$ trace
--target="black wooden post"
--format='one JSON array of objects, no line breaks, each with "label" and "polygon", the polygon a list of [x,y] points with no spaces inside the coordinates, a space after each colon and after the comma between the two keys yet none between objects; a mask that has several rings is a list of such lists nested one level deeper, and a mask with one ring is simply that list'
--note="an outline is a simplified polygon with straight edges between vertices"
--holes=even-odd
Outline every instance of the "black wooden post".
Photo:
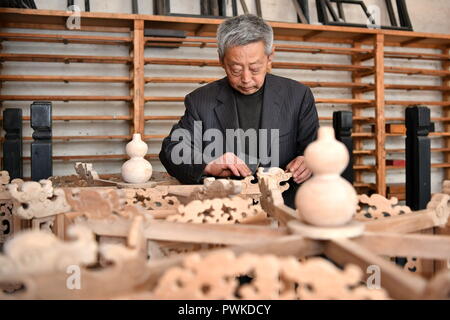
[{"label": "black wooden post", "polygon": [[333,113],[333,127],[335,131],[335,136],[337,140],[342,142],[346,147],[349,153],[349,163],[346,169],[342,172],[342,177],[348,181],[353,184],[354,177],[353,172],[353,150],[352,129],[353,125],[352,120],[352,112],[348,111],[337,111]]},{"label": "black wooden post", "polygon": [[430,112],[429,108],[421,106],[414,106],[406,109],[406,126],[407,130],[406,143],[406,204],[413,210],[420,210],[425,209],[427,204],[430,200],[431,196],[431,157],[430,140],[428,136],[430,125]]},{"label": "black wooden post", "polygon": [[85,12],[90,12],[90,0],[85,0]]},{"label": "black wooden post", "polygon": [[67,7],[69,8],[74,5],[74,0],[68,0],[67,3]]},{"label": "black wooden post", "polygon": [[23,150],[22,141],[22,109],[5,109],[3,113],[3,127],[6,132],[5,139],[3,146],[3,153],[4,157],[3,166],[3,170],[9,171],[10,179],[23,178],[23,169],[22,154]]},{"label": "black wooden post", "polygon": [[42,179],[46,179],[52,176],[52,107],[51,102],[34,102],[31,106],[31,126],[34,130],[32,137],[33,137],[34,141],[31,145],[31,177],[33,181],[38,181]]},{"label": "black wooden post", "polygon": [[139,12],[138,4],[137,0],[132,0],[132,13],[134,14],[138,14]]}]

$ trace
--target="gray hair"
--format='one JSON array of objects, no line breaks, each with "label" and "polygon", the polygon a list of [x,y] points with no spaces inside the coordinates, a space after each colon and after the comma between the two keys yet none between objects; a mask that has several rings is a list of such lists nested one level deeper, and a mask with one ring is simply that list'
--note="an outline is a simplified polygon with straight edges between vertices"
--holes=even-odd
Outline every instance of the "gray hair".
[{"label": "gray hair", "polygon": [[226,20],[222,23],[220,25],[217,32],[218,54],[221,61],[223,60],[226,50],[233,47],[246,45],[254,42],[263,41],[265,45],[265,53],[270,56],[273,46],[273,28],[261,18],[255,15],[249,14],[234,17]]}]

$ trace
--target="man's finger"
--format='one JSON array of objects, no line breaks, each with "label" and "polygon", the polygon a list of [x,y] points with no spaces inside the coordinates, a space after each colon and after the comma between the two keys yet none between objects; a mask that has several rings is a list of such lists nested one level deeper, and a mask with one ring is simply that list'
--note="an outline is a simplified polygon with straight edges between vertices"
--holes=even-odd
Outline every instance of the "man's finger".
[{"label": "man's finger", "polygon": [[308,169],[304,163],[302,163],[293,174],[294,178],[297,178]]},{"label": "man's finger", "polygon": [[248,167],[244,164],[241,164],[236,166],[240,173],[242,177],[245,177],[249,175],[250,171]]},{"label": "man's finger", "polygon": [[298,157],[296,158],[294,163],[290,169],[291,172],[294,173],[298,170],[298,169],[304,162],[304,158],[302,157]]},{"label": "man's finger", "polygon": [[299,177],[294,180],[297,183],[301,183],[305,181],[310,178],[310,177],[312,174],[313,173],[309,170],[305,170]]},{"label": "man's finger", "polygon": [[235,165],[229,164],[228,163],[227,167],[230,171],[231,169],[232,174],[235,176],[239,177],[240,175],[239,171],[236,167]]}]

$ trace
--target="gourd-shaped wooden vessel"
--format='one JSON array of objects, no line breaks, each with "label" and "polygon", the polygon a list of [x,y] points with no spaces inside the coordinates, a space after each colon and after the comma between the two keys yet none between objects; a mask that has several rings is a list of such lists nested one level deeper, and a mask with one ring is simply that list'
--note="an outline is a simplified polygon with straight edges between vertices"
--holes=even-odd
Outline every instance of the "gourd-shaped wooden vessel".
[{"label": "gourd-shaped wooden vessel", "polygon": [[141,134],[133,134],[133,139],[127,144],[126,149],[126,153],[131,159],[125,162],[122,166],[121,172],[123,180],[126,182],[134,184],[140,184],[148,182],[150,180],[152,173],[152,165],[143,157],[147,154],[148,148],[147,144],[141,140]]},{"label": "gourd-shaped wooden vessel", "polygon": [[356,192],[351,184],[339,175],[344,170],[348,163],[349,159],[349,154],[344,144],[336,140],[333,128],[329,127],[320,127],[318,134],[318,139],[307,147],[305,151],[305,164],[313,173],[313,177],[302,185],[299,189],[296,195],[296,207],[301,219],[307,223],[319,227],[334,227],[343,226],[349,223],[356,211],[358,201]]}]

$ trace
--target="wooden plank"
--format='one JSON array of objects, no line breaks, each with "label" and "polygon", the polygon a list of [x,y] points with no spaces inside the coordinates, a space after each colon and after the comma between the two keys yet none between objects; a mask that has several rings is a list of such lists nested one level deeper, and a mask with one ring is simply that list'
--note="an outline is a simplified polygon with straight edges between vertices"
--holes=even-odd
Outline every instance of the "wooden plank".
[{"label": "wooden plank", "polygon": [[426,90],[433,91],[450,91],[450,86],[440,86],[420,85],[411,85],[391,84],[385,84],[385,89],[396,90],[409,90],[428,91]]},{"label": "wooden plank", "polygon": [[0,101],[132,101],[132,96],[68,96],[40,95],[0,95]]},{"label": "wooden plank", "polygon": [[110,76],[61,76],[39,75],[0,75],[0,81],[25,82],[84,82],[88,82],[96,83],[100,82],[121,83],[126,83],[131,81],[130,77]]},{"label": "wooden plank", "polygon": [[384,98],[384,74],[385,70],[384,61],[384,35],[380,34],[377,34],[375,40],[374,47],[375,45],[375,57],[374,61],[376,73],[375,76],[375,124],[376,130],[375,134],[376,166],[376,175],[377,193],[383,196],[386,196],[386,167],[385,160],[386,156],[385,149],[385,103]]},{"label": "wooden plank", "polygon": [[391,217],[386,219],[376,220],[365,222],[366,230],[368,231],[377,232],[404,233],[410,233],[417,232],[435,227],[436,225],[434,214],[434,210],[422,210],[406,214]]},{"label": "wooden plank", "polygon": [[144,70],[144,20],[134,20],[133,43],[133,67],[134,65],[133,74],[133,126],[132,133],[137,133],[143,135],[145,130],[144,107],[145,102],[144,97],[145,93]]},{"label": "wooden plank", "polygon": [[[355,105],[352,105],[352,112],[353,118],[362,116],[362,109]],[[362,130],[362,124],[359,122],[353,122],[353,132],[352,137],[356,133],[360,133]],[[362,183],[362,173],[359,169],[354,172],[354,183]],[[362,83],[362,79],[357,72],[352,72],[352,82],[359,84]],[[354,165],[363,165],[363,157],[361,157],[357,154],[354,154],[353,161]],[[363,98],[363,94],[355,89],[352,89],[352,98],[358,100]],[[359,139],[355,139],[353,143],[355,149],[363,149],[363,140]],[[358,66],[362,65],[360,60],[358,56],[352,56],[352,64]],[[354,49],[359,49],[362,47],[361,43],[356,42],[352,45]]]},{"label": "wooden plank", "polygon": [[118,64],[127,64],[131,62],[131,59],[128,57],[114,56],[101,56],[79,55],[68,55],[46,54],[26,54],[4,53],[0,53],[0,62],[5,61],[9,61],[40,62],[46,62],[69,63],[95,63]]},{"label": "wooden plank", "polygon": [[386,100],[385,103],[387,105],[396,105],[411,106],[418,105],[435,106],[439,106],[446,107],[450,106],[450,101],[416,101],[390,100]]},{"label": "wooden plank", "polygon": [[357,265],[365,272],[369,266],[376,266],[380,268],[381,274],[381,287],[387,290],[390,296],[395,299],[417,299],[421,298],[426,286],[426,281],[422,278],[413,274],[405,272],[397,266],[385,259],[377,256],[357,243],[347,239],[337,239],[328,242],[324,252],[328,257],[339,264],[343,265],[351,263]]},{"label": "wooden plank", "polygon": [[436,259],[445,260],[450,259],[450,236],[446,236],[418,234],[403,234],[379,232],[375,233],[371,232],[365,232],[363,236],[352,240],[365,248],[378,255],[409,257],[414,257],[426,259]]},{"label": "wooden plank", "polygon": [[[205,243],[216,244],[239,245],[274,239],[288,235],[287,228],[273,228],[256,226],[232,225],[202,224],[177,223],[158,221],[154,221],[146,225],[144,232],[144,237],[149,240],[172,241],[188,243]],[[96,235],[103,236],[125,237],[127,236],[131,221],[124,221],[112,224],[97,220],[89,220],[86,223]]]},{"label": "wooden plank", "polygon": [[450,71],[446,70],[436,70],[428,69],[410,68],[390,67],[385,67],[385,73],[395,73],[399,74],[416,75],[438,76],[446,76],[450,75]]},{"label": "wooden plank", "polygon": [[[96,120],[100,121],[116,120],[121,121],[126,120],[130,120],[133,118],[129,116],[52,116],[52,121],[96,121]],[[23,116],[22,119],[24,121],[30,121],[30,116]],[[3,116],[0,116],[0,120],[3,120]]]},{"label": "wooden plank", "polygon": [[4,41],[12,41],[35,42],[59,43],[70,44],[68,43],[78,44],[91,44],[114,45],[122,45],[130,43],[133,40],[129,37],[107,36],[99,36],[67,34],[45,34],[23,33],[14,33],[0,32],[0,38]]},{"label": "wooden plank", "polygon": [[[373,68],[369,66],[356,66],[352,65],[332,64],[304,63],[283,62],[277,61],[273,63],[273,68],[277,69],[294,69],[317,70],[326,70],[349,71],[355,71],[370,70]],[[210,59],[191,59],[169,58],[145,58],[145,64],[170,65],[199,66],[217,67],[221,66],[220,65],[219,61]]]},{"label": "wooden plank", "polygon": [[[444,261],[435,261],[435,271],[438,272],[448,270],[450,269],[450,260]],[[439,235],[450,235],[450,223],[447,223],[447,225],[443,227],[439,228],[435,228],[435,233]],[[444,168],[444,180],[450,180],[450,165]],[[442,101],[450,101],[450,91],[443,92]],[[450,149],[450,136],[446,136],[444,139],[444,147]],[[450,118],[450,109],[444,109],[442,112],[442,116],[446,118]],[[445,193],[450,194],[448,189],[449,183],[447,182],[443,182],[443,188],[442,192]],[[442,68],[445,70],[450,70],[450,64],[449,60],[442,63]],[[446,153],[444,156],[444,164],[450,164],[450,153]],[[448,77],[447,79],[443,78],[441,83],[446,86],[450,86],[450,80]],[[450,132],[450,122],[446,122],[444,125],[444,131]],[[441,52],[445,55],[450,55],[450,48],[448,47]]]},{"label": "wooden plank", "polygon": [[385,51],[385,58],[394,59],[405,59],[412,60],[410,59],[421,60],[430,60],[445,61],[449,61],[450,59],[450,55],[442,54],[417,53],[409,52],[401,52],[389,51]]}]

